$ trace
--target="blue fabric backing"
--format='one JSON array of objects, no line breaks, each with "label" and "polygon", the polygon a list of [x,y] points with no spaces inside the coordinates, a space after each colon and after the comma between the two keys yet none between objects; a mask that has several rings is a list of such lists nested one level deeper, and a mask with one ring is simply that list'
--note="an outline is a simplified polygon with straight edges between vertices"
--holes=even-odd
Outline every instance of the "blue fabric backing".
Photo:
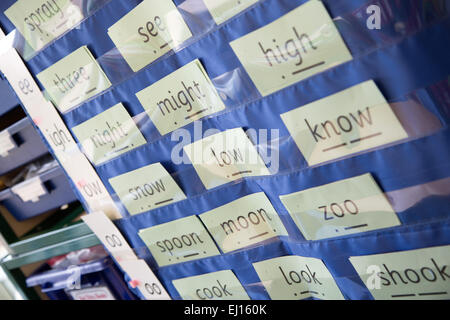
[{"label": "blue fabric backing", "polygon": [[[216,26],[206,34],[202,34],[213,21],[200,0],[175,1],[194,35],[188,46],[175,54],[168,54],[127,79],[120,79],[121,71],[129,69],[123,59],[110,60],[101,58],[114,48],[106,30],[141,1],[112,0],[80,24],[81,28],[72,30],[26,62],[31,72],[37,74],[82,45],[88,46],[114,84],[112,89],[67,113],[63,117],[68,127],[72,128],[121,101],[133,117],[145,112],[134,94],[196,58],[200,59],[211,79],[239,68],[244,86],[227,102],[227,111],[201,121],[203,132],[211,128],[222,130],[238,127],[257,129],[278,129],[280,134],[280,171],[275,176],[250,178],[206,191],[191,164],[172,164],[171,153],[179,141],[171,141],[170,135],[161,137],[148,117],[139,127],[150,143],[95,168],[125,216],[125,212],[107,179],[158,161],[169,171],[186,194],[189,199],[115,222],[140,258],[145,259],[174,299],[180,298],[171,281],[175,279],[216,271],[232,269],[252,299],[269,299],[251,263],[285,255],[293,254],[323,259],[346,299],[373,299],[348,260],[350,256],[389,252],[450,244],[449,219],[450,195],[431,195],[397,213],[402,226],[326,240],[306,241],[280,201],[279,196],[367,173],[372,173],[384,193],[450,178],[450,132],[449,128],[450,102],[448,98],[450,65],[448,54],[450,47],[450,8],[427,1],[415,0],[393,1],[327,0],[323,1],[355,59],[316,75],[262,99],[230,47],[229,42],[273,21],[306,1],[302,0],[265,0],[220,26]],[[304,158],[281,121],[280,114],[340,91],[372,78],[390,103],[417,99],[439,124],[432,132],[419,130],[408,140],[312,168],[308,167]],[[141,229],[210,210],[249,194],[265,191],[290,235],[270,240],[252,247],[222,255],[180,264],[159,268],[137,233]],[[379,31],[368,30],[365,25],[365,8],[371,2],[389,8],[386,27]],[[8,32],[15,28],[2,12],[16,1],[4,0],[0,5],[0,26]],[[185,9],[194,4],[202,8],[199,16],[193,16]],[[426,120],[412,116],[408,123],[419,127]],[[91,11],[93,2],[86,0],[84,10]],[[185,127],[192,135],[196,129],[193,124]],[[402,22],[403,34],[393,22]]]}]

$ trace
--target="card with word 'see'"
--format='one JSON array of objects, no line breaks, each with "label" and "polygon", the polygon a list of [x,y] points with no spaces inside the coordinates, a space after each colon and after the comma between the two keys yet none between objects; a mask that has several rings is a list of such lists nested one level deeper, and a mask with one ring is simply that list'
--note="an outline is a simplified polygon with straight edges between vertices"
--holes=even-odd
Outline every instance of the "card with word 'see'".
[{"label": "card with word 'see'", "polygon": [[290,194],[280,196],[281,201],[306,239],[311,240],[317,240],[336,237],[396,226],[401,224],[391,205],[370,173],[366,174]]},{"label": "card with word 'see'", "polygon": [[218,25],[228,20],[239,13],[253,5],[260,0],[202,0],[208,9],[214,20]]},{"label": "card with word 'see'", "polygon": [[146,88],[135,94],[161,135],[169,133],[194,121],[225,109],[225,106],[204,68],[199,60],[196,59]]},{"label": "card with word 'see'", "polygon": [[37,75],[37,77],[48,93],[60,112],[64,113],[88,99],[109,88],[111,84],[109,80],[89,50],[86,46],[82,46]]},{"label": "card with word 'see'", "polygon": [[311,0],[271,23],[244,36],[231,42],[230,45],[262,96],[266,96],[327,69],[351,60],[352,56],[322,2],[317,0]]},{"label": "card with word 'see'", "polygon": [[84,19],[84,15],[82,9],[79,4],[71,0],[36,0],[32,1],[26,0],[18,0],[4,12],[34,51],[40,50],[58,37],[78,24]]},{"label": "card with word 'see'", "polygon": [[192,37],[192,33],[172,0],[144,0],[126,15],[108,29],[108,35],[114,43],[121,54],[134,72],[138,71],[163,55],[181,44],[188,39]]},{"label": "card with word 'see'", "polygon": [[256,176],[270,175],[269,171],[259,154],[256,148],[252,143],[242,128],[234,128],[208,136],[184,147],[183,150],[190,160],[201,180],[206,188],[210,189],[245,177]]},{"label": "card with word 'see'", "polygon": [[72,130],[80,143],[86,156],[96,165],[103,163],[133,149],[145,144],[146,140],[127,111],[121,103],[119,103],[94,117],[76,126]]},{"label": "card with word 'see'", "polygon": [[369,80],[327,97],[282,114],[281,117],[296,144],[310,166],[315,165],[374,148],[407,138],[407,134],[386,100],[373,80]]},{"label": "card with word 'see'", "polygon": [[222,271],[214,272],[191,277],[173,280],[172,283],[180,295],[183,300],[250,300],[249,296],[236,276],[231,270],[224,270]]},{"label": "card with word 'see'", "polygon": [[262,283],[273,300],[296,300],[310,298],[314,298],[324,300],[343,300],[344,298],[333,277],[321,259],[307,257],[293,256],[284,256],[254,263],[252,264]]},{"label": "card with word 'see'", "polygon": [[262,242],[275,237],[288,235],[283,223],[264,192],[260,192],[245,196],[229,203],[199,215],[200,218],[207,228],[221,249],[225,253],[239,249]]},{"label": "card with word 'see'", "polygon": [[155,163],[123,174],[110,179],[109,182],[119,198],[131,215],[135,215],[144,212],[182,200],[186,199],[185,194],[165,168],[159,163]]},{"label": "card with word 'see'", "polygon": [[433,300],[442,299],[450,300],[450,245],[411,250],[362,256],[354,256],[349,258],[350,261],[362,280],[376,300],[420,300],[429,299]]},{"label": "card with word 'see'", "polygon": [[190,261],[212,256],[220,255],[220,253],[211,237],[197,216],[195,215],[165,223],[148,228],[140,230],[139,235],[149,249],[155,259],[160,267],[188,261]]}]

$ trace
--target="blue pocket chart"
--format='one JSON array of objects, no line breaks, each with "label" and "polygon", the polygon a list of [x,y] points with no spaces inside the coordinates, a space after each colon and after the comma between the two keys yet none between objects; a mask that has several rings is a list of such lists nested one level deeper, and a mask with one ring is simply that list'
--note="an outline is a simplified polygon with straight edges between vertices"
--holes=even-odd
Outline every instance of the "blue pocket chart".
[{"label": "blue pocket chart", "polygon": [[[63,114],[62,118],[76,139],[73,128],[121,103],[147,142],[104,162],[93,166],[125,218],[114,221],[138,256],[146,261],[174,300],[189,297],[182,283],[207,283],[217,274],[216,283],[226,284],[233,279],[233,289],[244,291],[250,299],[375,299],[384,296],[396,299],[396,290],[408,293],[414,281],[405,281],[397,288],[387,271],[378,294],[371,286],[369,269],[365,270],[365,261],[380,261],[401,272],[400,256],[413,261],[416,252],[427,252],[434,263],[450,265],[450,130],[450,62],[448,58],[450,47],[450,7],[446,1],[428,1],[416,0],[390,1],[322,0],[326,9],[351,56],[348,60],[264,96],[258,89],[252,75],[236,54],[230,43],[271,24],[308,2],[304,0],[258,0],[218,25],[203,0],[173,0],[193,36],[182,45],[170,51],[134,74],[108,36],[107,30],[142,1],[109,0],[96,7],[93,1],[82,1],[85,18],[78,27],[68,31],[26,61],[29,70],[36,75],[82,46],[87,46],[112,84],[110,88]],[[136,94],[197,59],[226,107],[162,136]],[[185,150],[188,144],[214,141],[214,137],[237,128],[243,129],[253,149],[257,151],[269,173],[259,176],[246,175],[209,188],[205,180],[217,173],[204,163],[194,161]],[[140,231],[195,215],[217,246],[217,255],[161,266],[140,235]],[[140,210],[128,210],[124,195],[110,181],[131,172],[157,163],[163,173],[154,179],[179,186],[167,204]],[[303,114],[302,108],[317,120],[315,139],[335,133],[337,146],[346,147],[352,142],[367,146],[354,152],[338,153],[321,161],[311,161],[316,149],[307,154],[305,145],[312,143],[300,126],[289,126],[285,118]],[[365,83],[373,84],[382,102],[367,101],[371,114],[355,110],[348,113],[342,93]],[[394,135],[394,127],[381,124],[382,133],[369,130],[365,125],[388,119],[387,112],[403,134],[382,143],[369,144],[367,139],[377,135]],[[1,3],[0,25],[6,33],[16,29],[3,12],[16,1],[6,0]],[[189,249],[193,235],[189,240],[181,235],[171,240],[181,254],[196,256]],[[269,200],[234,208],[232,203],[242,198],[250,199],[257,193]],[[141,197],[151,197],[156,191],[148,184],[141,189]],[[389,217],[390,223],[381,224],[376,214]],[[290,296],[282,296],[279,292],[286,292],[284,285],[294,290]],[[347,111],[332,119],[326,113],[335,115],[340,109]],[[246,167],[239,167],[237,174],[252,171]],[[286,231],[276,233],[278,220]],[[415,292],[410,297],[425,298],[429,296]],[[228,162],[222,153],[221,168]],[[433,288],[422,279],[423,288]],[[352,122],[353,118],[352,130],[342,124]],[[313,111],[321,106],[325,112]],[[444,286],[450,287],[444,275]]]}]

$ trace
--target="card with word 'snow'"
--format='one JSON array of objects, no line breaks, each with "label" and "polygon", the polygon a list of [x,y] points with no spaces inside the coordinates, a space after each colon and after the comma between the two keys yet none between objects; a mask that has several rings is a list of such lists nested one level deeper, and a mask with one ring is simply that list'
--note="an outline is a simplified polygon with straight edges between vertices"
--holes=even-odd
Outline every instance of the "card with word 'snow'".
[{"label": "card with word 'snow'", "polygon": [[164,167],[159,163],[155,163],[109,179],[109,182],[128,211],[132,215],[138,214],[147,211],[176,202],[187,198],[184,193]]}]

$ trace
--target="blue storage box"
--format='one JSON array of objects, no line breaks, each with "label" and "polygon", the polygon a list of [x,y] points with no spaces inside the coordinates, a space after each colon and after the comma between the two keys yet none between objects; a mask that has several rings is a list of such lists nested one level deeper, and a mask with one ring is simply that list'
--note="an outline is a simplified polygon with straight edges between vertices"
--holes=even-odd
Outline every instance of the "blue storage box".
[{"label": "blue storage box", "polygon": [[0,192],[0,204],[7,208],[10,213],[19,221],[25,220],[72,202],[78,200],[70,186],[69,182],[61,168],[57,166],[34,177],[17,184],[10,188]]},{"label": "blue storage box", "polygon": [[4,174],[20,166],[30,162],[49,152],[44,143],[28,118],[24,118],[17,122],[5,130],[6,132],[1,133],[3,139],[5,139],[5,134],[11,138],[12,148],[8,150],[0,150],[0,175]]},{"label": "blue storage box", "polygon": [[6,113],[12,109],[17,106],[19,106],[20,103],[16,96],[14,92],[7,81],[8,80],[0,79],[0,116]]},{"label": "blue storage box", "polygon": [[[135,300],[136,298],[131,292],[127,286],[120,271],[119,271],[110,257],[108,257],[61,270],[53,270],[47,271],[49,266],[45,265],[37,270],[33,275],[27,278],[26,282],[28,287],[40,286],[41,290],[52,300]],[[75,279],[79,279],[77,288],[76,283]]]}]

